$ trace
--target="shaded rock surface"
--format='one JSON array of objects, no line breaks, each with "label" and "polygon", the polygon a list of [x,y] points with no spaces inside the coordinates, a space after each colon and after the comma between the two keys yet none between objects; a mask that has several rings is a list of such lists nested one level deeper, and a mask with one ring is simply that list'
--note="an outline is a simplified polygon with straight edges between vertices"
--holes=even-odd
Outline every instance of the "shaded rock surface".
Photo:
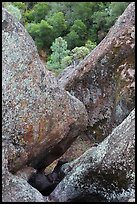
[{"label": "shaded rock surface", "polygon": [[66,176],[51,194],[49,198],[55,201],[62,202],[72,202],[70,201],[79,202],[85,201],[88,202],[114,202],[125,202],[130,200],[135,197],[135,110],[133,110],[123,122],[113,130],[111,134],[104,139],[97,147],[92,147],[81,156],[72,162],[68,164],[64,164],[63,168]]},{"label": "shaded rock surface", "polygon": [[135,5],[133,1],[127,8],[124,12],[118,19],[107,35],[95,49],[82,61],[75,67],[70,66],[70,67],[65,69],[63,73],[62,72],[58,78],[59,84],[85,104],[88,114],[89,122],[88,127],[86,132],[89,136],[97,141],[102,141],[110,132],[111,134],[112,129],[122,122],[124,118],[128,115],[135,105],[135,82],[134,78],[135,70]]},{"label": "shaded rock surface", "polygon": [[43,197],[40,192],[28,184],[27,180],[24,179],[19,176],[16,176],[12,174],[8,171],[8,157],[7,159],[8,151],[8,147],[6,139],[4,142],[3,140],[2,151],[2,202],[45,202],[44,198]]},{"label": "shaded rock surface", "polygon": [[4,9],[2,11],[2,67],[3,71],[2,78],[2,131],[4,136],[5,134],[10,147],[8,161],[8,167],[10,172],[15,172],[26,165],[36,168],[44,168],[56,159],[62,155],[76,138],[87,126],[87,112],[83,103],[67,92],[59,87],[56,79],[51,72],[47,71],[39,58],[34,42],[22,25],[18,22]]}]

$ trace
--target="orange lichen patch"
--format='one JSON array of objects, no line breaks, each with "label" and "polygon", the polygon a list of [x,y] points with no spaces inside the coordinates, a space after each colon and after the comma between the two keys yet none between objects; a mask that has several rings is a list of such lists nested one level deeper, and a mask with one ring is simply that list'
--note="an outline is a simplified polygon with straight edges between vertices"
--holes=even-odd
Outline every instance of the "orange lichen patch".
[{"label": "orange lichen patch", "polygon": [[28,125],[25,127],[26,133],[24,136],[24,141],[28,143],[28,144],[33,142],[33,125],[29,124],[31,125]]},{"label": "orange lichen patch", "polygon": [[29,117],[22,117],[21,120],[21,122],[27,122],[28,118]]},{"label": "orange lichen patch", "polygon": [[44,119],[40,119],[39,126],[39,135],[38,140],[41,141],[44,139],[46,131],[47,121]]},{"label": "orange lichen patch", "polygon": [[26,108],[27,106],[27,101],[26,100],[22,100],[20,103],[22,108]]}]

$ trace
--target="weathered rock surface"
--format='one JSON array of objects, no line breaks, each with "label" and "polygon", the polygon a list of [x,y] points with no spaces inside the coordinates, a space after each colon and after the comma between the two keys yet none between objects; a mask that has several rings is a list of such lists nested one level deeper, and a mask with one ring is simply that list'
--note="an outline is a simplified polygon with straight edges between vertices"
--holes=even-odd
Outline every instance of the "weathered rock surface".
[{"label": "weathered rock surface", "polygon": [[8,171],[8,157],[7,159],[8,153],[8,148],[7,141],[3,141],[2,152],[2,202],[45,202],[44,198],[43,197],[40,192],[36,190],[36,189],[29,185],[27,181],[20,177],[16,176],[12,174]]},{"label": "weathered rock surface", "polygon": [[8,162],[8,167],[11,172],[15,172],[26,165],[36,168],[42,168],[47,166],[56,159],[62,155],[75,139],[85,128],[87,124],[87,112],[83,103],[59,87],[56,79],[51,72],[47,71],[39,58],[34,42],[22,25],[18,22],[4,9],[2,11],[2,78],[2,129],[3,135],[6,135],[10,148]]},{"label": "weathered rock surface", "polygon": [[87,133],[92,139],[92,137],[99,141],[106,137],[110,132],[111,134],[112,129],[122,122],[124,118],[128,115],[135,105],[135,79],[134,81],[135,66],[135,6],[134,2],[129,5],[125,11],[118,19],[107,35],[95,49],[81,62],[75,67],[70,67],[65,69],[58,78],[60,85],[84,103],[88,112],[89,124],[87,129]]},{"label": "weathered rock surface", "polygon": [[64,171],[67,175],[66,176],[51,194],[48,198],[59,202],[72,202],[70,201],[80,202],[85,201],[90,202],[121,202],[125,202],[129,201],[135,197],[135,110],[133,110],[123,122],[113,130],[111,134],[107,137],[97,147],[93,147],[87,151],[80,157],[75,160],[68,165],[64,163]]}]

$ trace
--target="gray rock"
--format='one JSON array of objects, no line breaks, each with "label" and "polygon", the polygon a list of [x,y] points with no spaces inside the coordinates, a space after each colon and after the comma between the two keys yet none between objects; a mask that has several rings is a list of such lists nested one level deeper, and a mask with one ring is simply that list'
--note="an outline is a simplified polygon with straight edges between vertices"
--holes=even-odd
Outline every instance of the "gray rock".
[{"label": "gray rock", "polygon": [[67,165],[65,163],[64,170],[66,176],[51,194],[50,199],[60,202],[73,202],[71,201],[80,202],[84,201],[89,202],[127,202],[131,198],[135,198],[135,110],[133,110],[123,122],[113,130],[111,134],[107,137],[99,145],[88,150],[85,153],[75,160]]},{"label": "gray rock", "polygon": [[45,202],[43,197],[40,192],[39,192],[31,186],[29,185],[27,181],[20,177],[16,176],[12,174],[8,171],[8,150],[9,148],[6,140],[3,140],[2,147],[2,202]]}]

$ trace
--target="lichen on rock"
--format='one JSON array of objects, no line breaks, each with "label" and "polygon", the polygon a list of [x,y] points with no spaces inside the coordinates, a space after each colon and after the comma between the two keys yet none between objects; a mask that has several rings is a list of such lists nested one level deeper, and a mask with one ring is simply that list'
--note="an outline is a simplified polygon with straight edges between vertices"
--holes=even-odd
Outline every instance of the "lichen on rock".
[{"label": "lichen on rock", "polygon": [[71,67],[66,68],[58,77],[59,83],[65,89],[75,96],[85,104],[88,114],[88,126],[86,134],[92,139],[93,138],[100,142],[118,125],[124,120],[130,112],[135,106],[135,46],[134,48],[135,41],[134,37],[135,19],[135,5],[133,1],[118,19],[112,28],[111,28],[106,36],[88,56],[76,66],[71,68]]},{"label": "lichen on rock", "polygon": [[[5,136],[9,138],[10,144],[13,144],[14,153],[9,156],[9,168],[11,172],[15,172],[25,165],[29,165],[35,168],[43,168],[47,166],[63,154],[79,134],[86,128],[87,122],[87,113],[84,105],[77,99],[58,86],[58,82],[51,72],[48,71],[43,64],[40,59],[34,42],[22,25],[3,8],[2,13],[3,30],[2,33],[2,60],[3,64],[2,85],[2,115],[3,119],[2,124],[2,131]],[[59,150],[57,154],[56,148]]]}]

